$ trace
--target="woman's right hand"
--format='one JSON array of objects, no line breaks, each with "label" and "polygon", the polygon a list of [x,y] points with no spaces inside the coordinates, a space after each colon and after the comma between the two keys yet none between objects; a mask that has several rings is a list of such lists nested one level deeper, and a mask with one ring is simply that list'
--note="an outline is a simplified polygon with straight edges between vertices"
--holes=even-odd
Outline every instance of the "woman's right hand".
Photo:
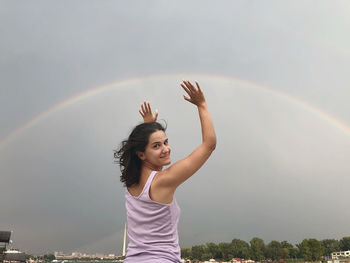
[{"label": "woman's right hand", "polygon": [[183,83],[181,83],[182,88],[185,90],[189,97],[188,97],[184,95],[184,99],[194,104],[198,107],[204,104],[205,104],[205,98],[203,93],[197,81],[195,81],[196,85],[198,89],[196,89],[190,81],[188,81],[184,80]]},{"label": "woman's right hand", "polygon": [[150,104],[149,102],[144,102],[144,104],[141,104],[141,109],[139,111],[145,123],[148,122],[156,122],[157,120],[158,115],[158,111],[156,110],[154,115],[153,115]]}]

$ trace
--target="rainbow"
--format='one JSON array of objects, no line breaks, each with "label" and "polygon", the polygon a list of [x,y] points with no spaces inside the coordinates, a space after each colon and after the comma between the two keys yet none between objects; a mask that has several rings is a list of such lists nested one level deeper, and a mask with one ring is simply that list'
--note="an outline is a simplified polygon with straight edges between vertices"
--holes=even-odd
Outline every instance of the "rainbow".
[{"label": "rainbow", "polygon": [[225,81],[233,84],[237,84],[260,91],[285,100],[296,105],[318,117],[319,119],[323,120],[336,127],[348,135],[350,135],[350,127],[335,118],[327,113],[297,98],[291,96],[285,93],[244,80],[233,78],[226,76],[202,74],[192,74],[186,73],[184,74],[172,74],[154,75],[141,78],[133,78],[124,80],[117,82],[104,85],[93,88],[78,94],[59,103],[46,110],[15,129],[6,136],[0,141],[0,149],[7,144],[14,140],[18,136],[28,129],[29,129],[45,119],[54,113],[59,111],[71,105],[83,100],[113,89],[120,88],[130,85],[144,82],[146,81],[167,78],[174,78],[176,77],[180,80],[184,78],[187,79],[192,79],[195,75],[196,79],[207,78],[219,81]]}]

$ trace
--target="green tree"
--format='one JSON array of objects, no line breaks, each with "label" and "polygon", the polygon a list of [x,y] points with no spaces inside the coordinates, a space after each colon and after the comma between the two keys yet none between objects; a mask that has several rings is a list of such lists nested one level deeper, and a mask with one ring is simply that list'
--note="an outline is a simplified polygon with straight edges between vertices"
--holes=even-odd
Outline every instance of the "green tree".
[{"label": "green tree", "polygon": [[222,254],[219,248],[219,246],[214,243],[210,242],[212,243],[207,243],[206,245],[208,253],[211,253],[212,254],[212,258],[218,259],[222,259]]},{"label": "green tree", "polygon": [[283,257],[284,259],[291,258],[296,258],[298,251],[298,249],[293,246],[293,245],[286,241],[282,241],[281,244],[281,245],[283,249]]},{"label": "green tree", "polygon": [[50,261],[50,262],[55,259],[56,259],[54,255],[52,254],[46,254],[41,257],[46,261]]},{"label": "green tree", "polygon": [[345,251],[350,250],[350,236],[348,237],[343,237],[340,241],[340,249],[341,251]]},{"label": "green tree", "polygon": [[315,239],[304,239],[300,245],[299,247],[301,255],[306,261],[314,261],[320,259],[320,258],[323,254],[324,249],[320,241],[319,241]]},{"label": "green tree", "polygon": [[324,248],[321,243],[321,242],[315,239],[309,239],[309,242],[311,249],[313,260],[319,260],[322,256],[324,252]]},{"label": "green tree", "polygon": [[192,250],[192,255],[193,259],[196,259],[201,260],[202,255],[205,253],[205,249],[206,249],[204,245],[199,245],[195,246],[192,246],[191,252]]},{"label": "green tree", "polygon": [[290,258],[289,249],[287,248],[282,248],[282,259],[286,259]]},{"label": "green tree", "polygon": [[232,241],[234,256],[235,257],[246,259],[249,259],[250,257],[250,247],[248,243],[242,240],[238,239],[233,239]]},{"label": "green tree", "polygon": [[233,252],[233,247],[232,243],[221,242],[218,246],[220,251],[222,254],[222,258],[225,260],[229,260],[233,258],[234,250]]},{"label": "green tree", "polygon": [[191,250],[190,248],[181,248],[181,257],[187,259],[192,259],[192,255]]},{"label": "green tree", "polygon": [[297,258],[300,253],[299,252],[299,248],[295,247],[291,248],[288,248],[289,256],[289,258]]},{"label": "green tree", "polygon": [[259,238],[255,237],[250,241],[251,255],[252,259],[256,261],[261,261],[264,257],[264,255],[265,245],[263,240]]},{"label": "green tree", "polygon": [[282,241],[281,244],[282,248],[289,248],[287,249],[291,248],[294,248],[294,246],[288,242],[286,241]]},{"label": "green tree", "polygon": [[213,258],[213,255],[210,253],[203,253],[201,259],[201,261],[207,261],[212,258]]},{"label": "green tree", "polygon": [[336,252],[341,250],[340,247],[340,242],[338,240],[332,239],[325,239],[321,241],[321,243],[324,248],[324,254],[330,256],[332,252]]},{"label": "green tree", "polygon": [[307,239],[304,239],[301,243],[296,246],[299,248],[299,256],[303,258],[304,258],[305,261],[311,261],[312,259],[312,255],[311,250],[308,243]]},{"label": "green tree", "polygon": [[266,246],[265,251],[265,257],[268,258],[275,260],[278,260],[283,258],[284,254],[283,248],[280,242],[273,240]]}]

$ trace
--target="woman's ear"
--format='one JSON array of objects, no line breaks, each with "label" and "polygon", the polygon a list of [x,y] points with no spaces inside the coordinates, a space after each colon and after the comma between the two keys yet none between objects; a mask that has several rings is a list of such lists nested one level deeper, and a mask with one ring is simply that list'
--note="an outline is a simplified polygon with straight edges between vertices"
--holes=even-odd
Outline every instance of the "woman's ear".
[{"label": "woman's ear", "polygon": [[143,160],[141,161],[145,160],[145,154],[142,152],[138,152],[140,151],[136,152],[136,153],[140,160]]}]

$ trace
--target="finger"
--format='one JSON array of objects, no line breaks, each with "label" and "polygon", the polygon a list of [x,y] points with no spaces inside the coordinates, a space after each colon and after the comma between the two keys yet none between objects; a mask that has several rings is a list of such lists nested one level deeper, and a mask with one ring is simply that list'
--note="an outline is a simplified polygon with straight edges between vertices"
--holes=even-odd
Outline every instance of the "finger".
[{"label": "finger", "polygon": [[148,106],[147,104],[149,103],[147,102],[144,103],[145,111],[147,113],[149,113]]},{"label": "finger", "polygon": [[181,86],[188,94],[189,96],[191,93],[191,91],[183,84],[181,84]]},{"label": "finger", "polygon": [[147,110],[151,113],[152,113],[150,104],[151,103],[147,102]]},{"label": "finger", "polygon": [[145,112],[144,105],[142,103],[141,105],[141,109],[144,114]]},{"label": "finger", "polygon": [[198,82],[196,80],[195,82],[198,89],[198,91],[202,92],[202,91],[200,87]]},{"label": "finger", "polygon": [[158,115],[158,110],[156,110],[155,113],[155,117],[154,118],[156,122]]},{"label": "finger", "polygon": [[190,85],[189,81],[185,80],[183,82],[186,87],[190,90]]},{"label": "finger", "polygon": [[196,91],[195,87],[194,87],[190,81],[186,81],[187,87],[192,91]]},{"label": "finger", "polygon": [[147,102],[145,100],[144,105],[144,109],[147,114],[148,111],[147,106]]},{"label": "finger", "polygon": [[184,95],[183,94],[184,99],[190,102],[191,102],[191,99],[188,97]]},{"label": "finger", "polygon": [[183,80],[183,84],[188,88],[190,88],[191,87],[191,83],[187,80]]},{"label": "finger", "polygon": [[139,112],[143,118],[145,116],[141,111],[140,109]]}]

